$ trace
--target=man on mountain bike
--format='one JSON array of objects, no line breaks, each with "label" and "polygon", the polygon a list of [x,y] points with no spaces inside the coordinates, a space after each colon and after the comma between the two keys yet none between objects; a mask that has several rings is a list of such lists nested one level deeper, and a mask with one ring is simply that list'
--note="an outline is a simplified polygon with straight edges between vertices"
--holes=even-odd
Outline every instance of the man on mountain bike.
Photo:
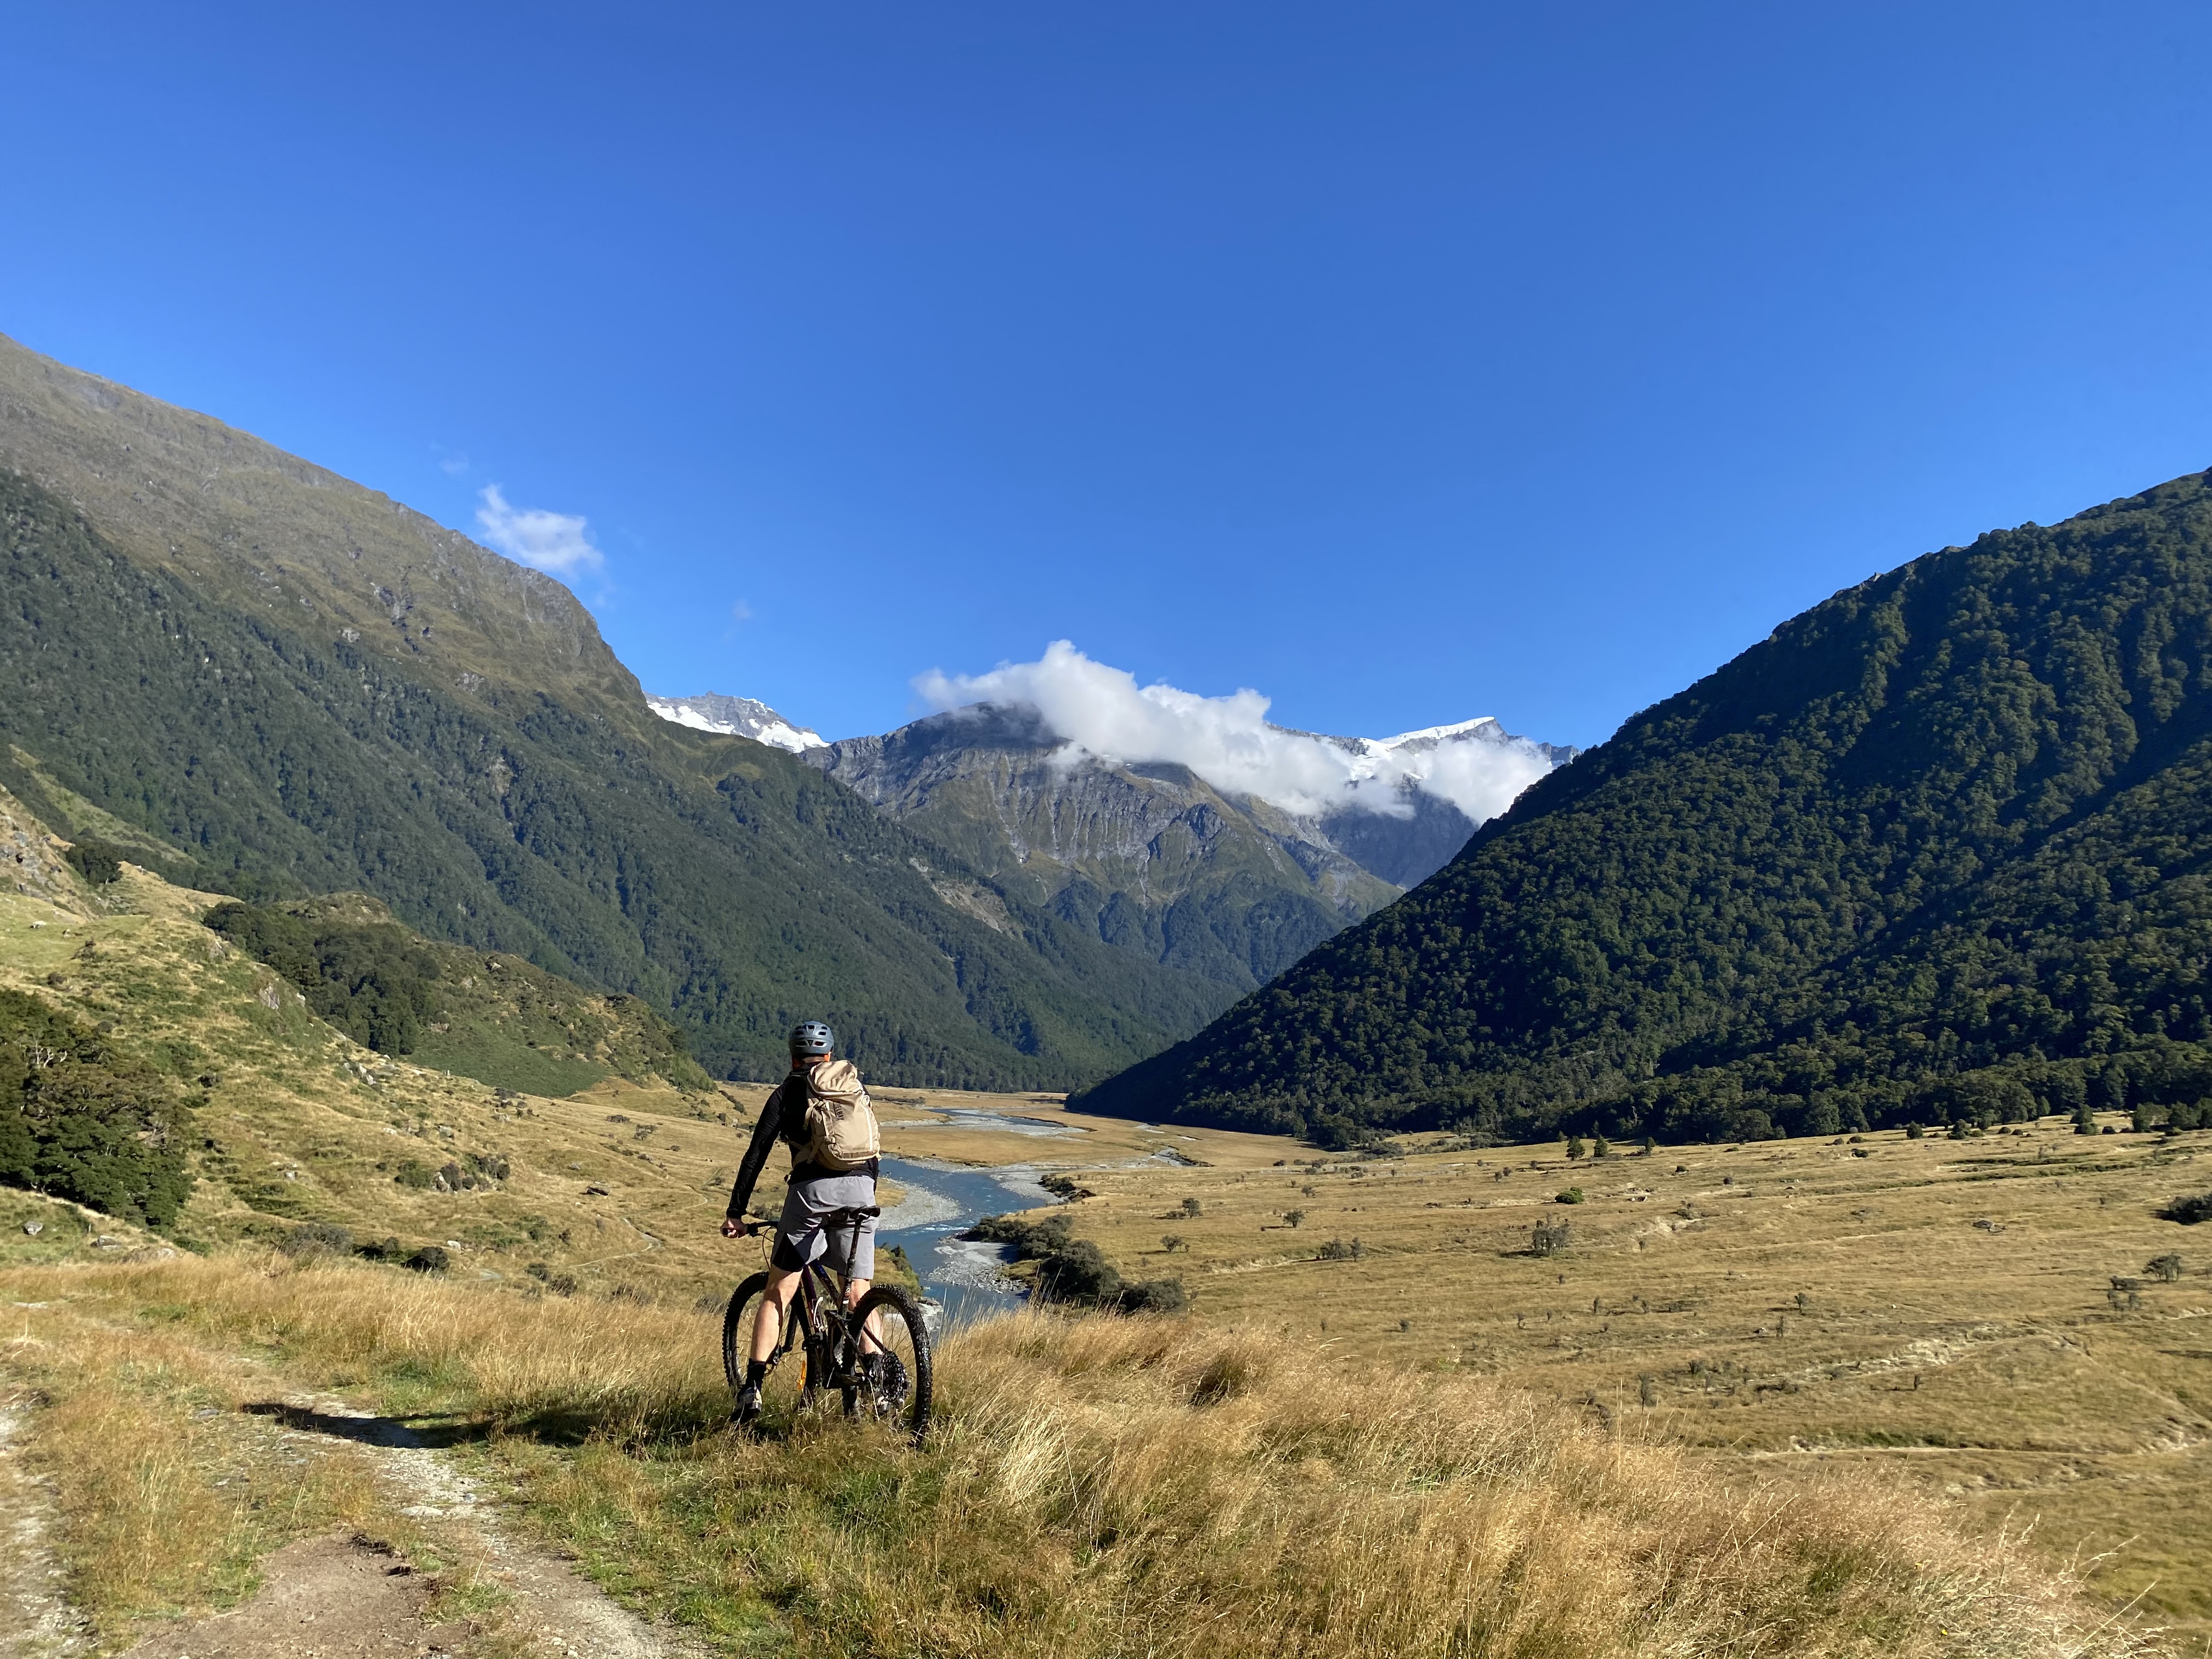
[{"label": "man on mountain bike", "polygon": [[733,1421],[748,1425],[761,1412],[762,1382],[806,1264],[823,1255],[846,1279],[846,1307],[854,1308],[872,1287],[877,1218],[871,1212],[858,1229],[825,1226],[826,1218],[840,1212],[875,1209],[878,1167],[874,1118],[855,1069],[834,1057],[834,1035],[825,1023],[809,1019],[790,1034],[791,1071],[765,1102],[732,1188],[721,1231],[726,1238],[749,1235],[768,1224],[745,1213],[769,1154],[779,1138],[792,1149],[793,1164],[742,1386],[737,1396]]}]

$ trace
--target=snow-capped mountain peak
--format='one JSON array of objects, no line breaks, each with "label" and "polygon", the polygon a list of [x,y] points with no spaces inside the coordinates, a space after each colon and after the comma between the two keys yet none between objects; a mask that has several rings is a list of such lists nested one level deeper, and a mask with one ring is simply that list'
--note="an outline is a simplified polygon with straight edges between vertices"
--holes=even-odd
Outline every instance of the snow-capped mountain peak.
[{"label": "snow-capped mountain peak", "polygon": [[[1371,747],[1384,750],[1416,746],[1431,746],[1437,743],[1472,735],[1483,727],[1499,727],[1495,717],[1483,716],[1452,724],[1438,726],[1403,732],[1393,737],[1365,740]],[[1495,732],[1483,735],[1504,738],[1502,727]]]},{"label": "snow-capped mountain peak", "polygon": [[690,728],[727,735],[737,735],[795,753],[828,746],[826,740],[812,729],[798,726],[757,700],[709,692],[687,697],[647,696],[647,707],[659,717]]}]

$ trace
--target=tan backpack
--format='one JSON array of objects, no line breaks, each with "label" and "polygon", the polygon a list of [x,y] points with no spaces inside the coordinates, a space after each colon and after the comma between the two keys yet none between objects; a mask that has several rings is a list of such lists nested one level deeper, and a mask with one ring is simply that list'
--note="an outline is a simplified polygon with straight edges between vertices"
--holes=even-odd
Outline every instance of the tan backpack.
[{"label": "tan backpack", "polygon": [[832,1060],[806,1068],[808,1147],[807,1160],[835,1173],[847,1173],[860,1168],[878,1155],[880,1149],[878,1125],[869,1098],[855,1067],[848,1060]]}]

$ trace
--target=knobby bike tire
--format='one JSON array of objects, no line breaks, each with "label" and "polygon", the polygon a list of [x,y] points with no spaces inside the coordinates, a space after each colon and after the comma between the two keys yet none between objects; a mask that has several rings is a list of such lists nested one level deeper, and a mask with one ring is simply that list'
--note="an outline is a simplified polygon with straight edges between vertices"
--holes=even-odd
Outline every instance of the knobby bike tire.
[{"label": "knobby bike tire", "polygon": [[763,1293],[769,1279],[765,1273],[757,1273],[743,1281],[732,1296],[726,1310],[722,1333],[722,1355],[726,1381],[733,1396],[742,1384],[749,1346],[750,1321],[744,1316],[746,1309]]},{"label": "knobby bike tire", "polygon": [[[804,1337],[800,1307],[794,1297],[763,1393],[771,1405],[804,1405],[822,1390],[823,1370]],[[767,1272],[755,1273],[740,1284],[729,1300],[723,1322],[722,1353],[726,1378],[733,1398],[743,1383],[757,1311],[769,1279]]]},{"label": "knobby bike tire", "polygon": [[[880,1285],[872,1288],[853,1311],[853,1326],[856,1329],[878,1312],[885,1324],[885,1338],[895,1352],[905,1348],[902,1359],[908,1371],[909,1393],[896,1413],[898,1423],[915,1445],[921,1445],[930,1424],[933,1392],[933,1369],[927,1328],[921,1306],[907,1293],[896,1286]],[[849,1414],[860,1406],[859,1390],[848,1389],[846,1405]],[[903,1327],[904,1341],[888,1326],[895,1321]]]}]

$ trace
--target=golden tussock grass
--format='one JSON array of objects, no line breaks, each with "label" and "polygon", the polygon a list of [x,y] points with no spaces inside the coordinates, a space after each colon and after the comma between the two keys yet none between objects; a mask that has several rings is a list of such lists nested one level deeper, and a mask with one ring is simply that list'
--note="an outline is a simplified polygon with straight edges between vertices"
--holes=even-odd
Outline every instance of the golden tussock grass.
[{"label": "golden tussock grass", "polygon": [[715,1326],[696,1313],[627,1302],[536,1297],[403,1272],[325,1261],[297,1265],[275,1255],[117,1268],[100,1277],[124,1295],[184,1309],[192,1328],[249,1352],[264,1352],[293,1376],[321,1384],[379,1383],[400,1403],[434,1398],[454,1402],[508,1430],[571,1425],[635,1437],[686,1429],[727,1410]]},{"label": "golden tussock grass", "polygon": [[1185,1323],[1024,1318],[981,1328],[946,1346],[946,1421],[934,1450],[913,1460],[833,1425],[757,1445],[723,1443],[684,1468],[602,1454],[539,1486],[539,1502],[639,1553],[684,1554],[725,1608],[776,1609],[810,1645],[854,1654],[1300,1656],[1407,1653],[1480,1656],[2126,1653],[2136,1642],[2002,1546],[1976,1549],[1948,1534],[1923,1504],[1862,1485],[1727,1486],[1674,1452],[1626,1443],[1528,1395],[1473,1382],[1339,1368],[1248,1334],[1208,1332]]},{"label": "golden tussock grass", "polygon": [[1627,1442],[1571,1409],[1483,1379],[1357,1365],[1278,1338],[1179,1322],[1018,1317],[961,1334],[941,1352],[939,1425],[923,1453],[830,1419],[775,1425],[757,1442],[719,1431],[724,1406],[710,1318],[658,1309],[543,1300],[339,1265],[295,1268],[229,1261],[78,1271],[71,1282],[120,1302],[181,1304],[195,1335],[264,1347],[294,1374],[360,1379],[479,1413],[535,1528],[575,1550],[603,1580],[737,1652],[797,1642],[811,1652],[890,1655],[1231,1656],[1445,1655],[2127,1655],[2146,1644],[2008,1540],[1965,1542],[1926,1502],[1856,1477],[1814,1484],[1728,1478],[1681,1452]]},{"label": "golden tussock grass", "polygon": [[[2212,1640],[2212,1404],[2199,1334],[2212,1314],[2212,1272],[2191,1233],[2159,1215],[2172,1196],[2212,1185],[2212,1134],[2077,1136],[2057,1120],[1954,1141],[1900,1133],[1675,1148],[1569,1162],[1558,1146],[1440,1150],[1261,1170],[1134,1168],[1085,1173],[1097,1194],[1060,1212],[1130,1279],[1180,1273],[1209,1324],[1254,1327],[1407,1368],[1447,1366],[1568,1401],[1601,1401],[1644,1440],[1682,1443],[1742,1474],[1820,1480],[1842,1468],[1930,1493],[1969,1531],[2033,1527],[2033,1548],[2051,1560],[2082,1559],[2092,1595],[2186,1631],[2192,1654]],[[1547,1257],[1529,1249],[1534,1225],[1571,1218],[1571,1244]],[[1357,1238],[1363,1259],[1321,1259],[1328,1240]],[[2179,1251],[2181,1277],[2154,1276],[2145,1264]],[[1562,1207],[1553,1194],[1571,1184],[1587,1201]],[[1159,1248],[1170,1229],[1184,1241],[1171,1257]]]}]

